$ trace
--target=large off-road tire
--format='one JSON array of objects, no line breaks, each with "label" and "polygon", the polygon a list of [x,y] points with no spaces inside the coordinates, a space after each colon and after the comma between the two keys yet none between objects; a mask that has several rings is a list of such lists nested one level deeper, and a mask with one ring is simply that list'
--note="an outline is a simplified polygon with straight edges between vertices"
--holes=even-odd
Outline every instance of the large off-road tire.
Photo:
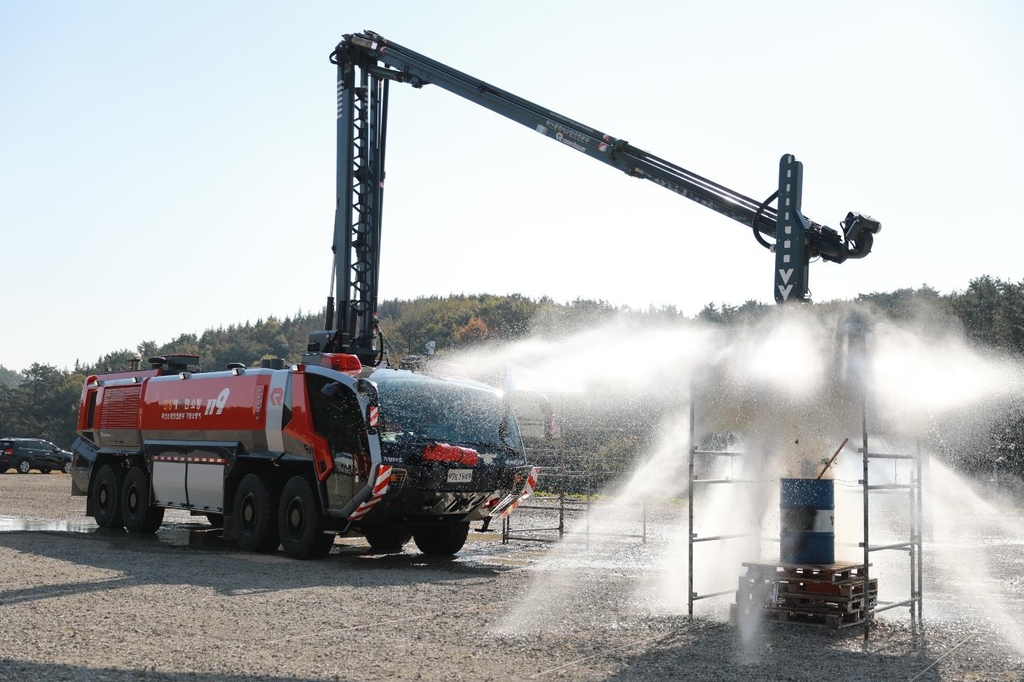
[{"label": "large off-road tire", "polygon": [[276,491],[258,474],[250,473],[242,479],[235,496],[234,512],[238,527],[237,541],[240,548],[249,551],[266,553],[275,551],[280,543],[276,518],[277,504]]},{"label": "large off-road tire", "polygon": [[161,525],[165,510],[161,507],[151,506],[151,492],[149,475],[145,470],[139,467],[132,467],[125,477],[122,489],[121,502],[121,511],[125,528],[131,533],[154,533]]},{"label": "large off-road tire", "polygon": [[400,552],[405,544],[411,540],[412,534],[405,526],[394,524],[367,525],[361,529],[366,540],[373,550],[380,552]]},{"label": "large off-road tire", "polygon": [[19,461],[17,466],[17,470],[19,474],[28,474],[31,469],[31,463],[29,459],[24,459]]},{"label": "large off-road tire", "polygon": [[325,518],[320,506],[319,499],[308,480],[302,476],[294,476],[285,485],[282,491],[278,509],[278,530],[282,546],[288,555],[297,559],[318,559],[328,554],[334,542],[334,533],[326,533]]},{"label": "large off-road tire", "polygon": [[469,522],[456,522],[419,528],[413,531],[413,538],[417,547],[425,554],[436,556],[448,556],[456,554],[465,544],[469,529]]},{"label": "large off-road tire", "polygon": [[103,464],[97,472],[90,493],[91,500],[94,511],[94,519],[99,526],[105,528],[121,528],[123,524],[121,505],[121,498],[124,474],[120,467],[115,467],[110,464]]}]

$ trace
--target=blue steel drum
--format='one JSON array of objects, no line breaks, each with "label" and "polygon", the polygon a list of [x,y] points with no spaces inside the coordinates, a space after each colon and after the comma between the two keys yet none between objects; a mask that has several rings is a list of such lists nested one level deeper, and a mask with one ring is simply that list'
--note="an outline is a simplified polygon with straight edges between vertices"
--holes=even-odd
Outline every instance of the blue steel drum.
[{"label": "blue steel drum", "polygon": [[780,497],[781,562],[797,564],[835,564],[834,485],[833,480],[801,479],[782,478],[781,482]]}]

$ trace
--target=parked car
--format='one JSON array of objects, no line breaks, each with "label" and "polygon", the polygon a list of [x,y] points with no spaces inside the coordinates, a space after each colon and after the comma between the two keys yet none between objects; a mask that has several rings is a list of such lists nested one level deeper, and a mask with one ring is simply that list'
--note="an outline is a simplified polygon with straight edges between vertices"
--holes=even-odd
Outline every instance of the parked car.
[{"label": "parked car", "polygon": [[0,443],[0,474],[12,468],[16,469],[18,473],[27,474],[30,470],[35,469],[45,474],[57,469],[69,474],[71,468],[72,454],[47,441],[41,439],[21,438],[1,438]]}]

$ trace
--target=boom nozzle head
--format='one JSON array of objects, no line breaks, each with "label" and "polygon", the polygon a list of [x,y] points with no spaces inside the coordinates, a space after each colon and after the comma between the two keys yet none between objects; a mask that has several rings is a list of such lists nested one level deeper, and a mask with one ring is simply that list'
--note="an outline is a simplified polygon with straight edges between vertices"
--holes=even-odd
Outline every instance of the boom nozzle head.
[{"label": "boom nozzle head", "polygon": [[880,222],[868,216],[859,213],[849,212],[844,222],[844,235],[847,241],[857,241],[865,231],[873,234],[877,234],[881,228]]},{"label": "boom nozzle head", "polygon": [[845,240],[848,246],[847,258],[863,258],[869,254],[873,244],[873,236],[879,232],[881,228],[880,222],[864,214],[849,212],[843,224]]}]

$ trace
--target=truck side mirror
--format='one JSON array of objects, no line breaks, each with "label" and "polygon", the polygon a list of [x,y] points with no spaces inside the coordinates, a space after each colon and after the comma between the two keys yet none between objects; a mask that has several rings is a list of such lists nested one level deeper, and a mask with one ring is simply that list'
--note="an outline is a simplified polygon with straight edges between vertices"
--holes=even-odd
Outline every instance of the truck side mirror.
[{"label": "truck side mirror", "polygon": [[379,397],[377,387],[373,382],[366,379],[359,379],[356,383],[356,390],[361,394],[365,395],[369,402],[374,405],[379,404]]}]

